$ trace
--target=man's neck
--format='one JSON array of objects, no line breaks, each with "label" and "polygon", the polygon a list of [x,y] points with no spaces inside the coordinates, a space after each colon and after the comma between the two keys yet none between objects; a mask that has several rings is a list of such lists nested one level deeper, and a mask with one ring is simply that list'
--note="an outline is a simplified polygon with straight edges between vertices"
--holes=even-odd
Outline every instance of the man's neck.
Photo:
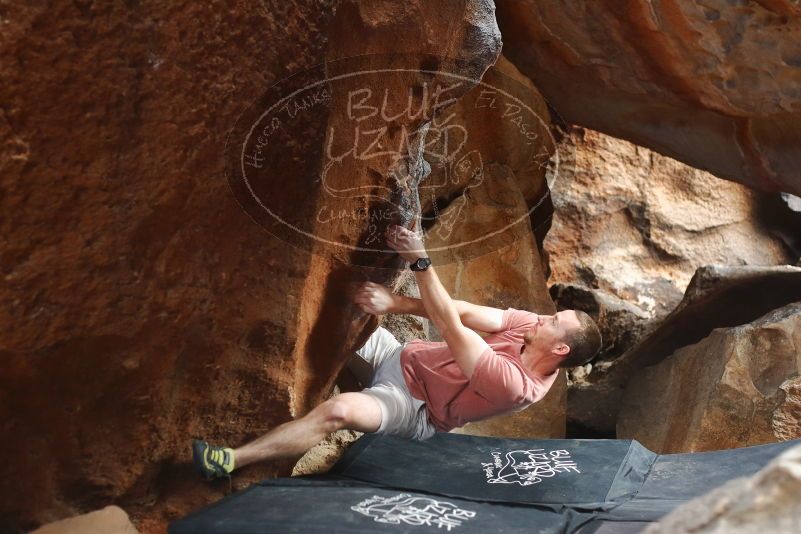
[{"label": "man's neck", "polygon": [[539,376],[549,376],[559,369],[560,358],[558,356],[551,354],[538,354],[532,356],[527,366],[533,373]]}]

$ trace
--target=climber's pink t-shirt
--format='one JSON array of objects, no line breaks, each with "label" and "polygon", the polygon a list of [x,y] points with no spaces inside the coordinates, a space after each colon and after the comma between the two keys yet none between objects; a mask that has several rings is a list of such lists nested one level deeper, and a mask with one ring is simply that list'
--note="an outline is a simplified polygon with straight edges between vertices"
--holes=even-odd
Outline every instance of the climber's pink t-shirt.
[{"label": "climber's pink t-shirt", "polygon": [[543,398],[555,381],[559,370],[547,376],[540,376],[523,367],[520,356],[525,331],[534,325],[538,316],[533,313],[509,308],[503,312],[502,331],[490,335],[484,339],[489,346],[481,356],[470,379],[466,378],[451,354],[450,350],[445,342],[410,341],[404,348],[401,355],[401,365],[406,383],[412,396],[425,402],[431,421],[438,430],[447,431],[470,422],[513,411],[518,411]]}]

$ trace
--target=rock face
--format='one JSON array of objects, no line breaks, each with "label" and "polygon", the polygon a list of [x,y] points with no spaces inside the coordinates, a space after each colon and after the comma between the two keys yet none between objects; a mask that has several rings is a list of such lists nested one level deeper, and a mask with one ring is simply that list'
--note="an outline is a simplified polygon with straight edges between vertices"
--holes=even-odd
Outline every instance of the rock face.
[{"label": "rock face", "polygon": [[733,480],[723,486],[676,509],[657,523],[648,527],[644,532],[650,534],[755,534],[787,532],[797,532],[801,523],[801,501],[797,498],[801,491],[801,446],[790,449],[752,477]]},{"label": "rock face", "polygon": [[559,0],[498,0],[498,16],[507,56],[533,81],[564,121],[624,138],[720,176],[761,189],[801,194],[801,152],[791,140],[801,136],[801,10],[793,0],[734,2],[727,0],[655,2],[644,0],[563,3]]},{"label": "rock face", "polygon": [[[47,7],[15,2],[3,8],[2,68],[0,169],[7,185],[0,200],[3,248],[0,320],[0,411],[7,454],[18,460],[0,466],[0,531],[16,532],[115,500],[138,521],[154,525],[219,497],[224,485],[201,485],[187,465],[189,438],[199,436],[236,444],[304,412],[328,394],[345,355],[376,326],[349,303],[351,288],[366,279],[391,284],[399,263],[386,255],[338,252],[314,243],[303,251],[264,231],[237,184],[231,157],[241,142],[244,168],[257,168],[273,145],[281,148],[269,165],[285,173],[281,182],[253,181],[254,194],[266,194],[312,223],[312,231],[333,231],[339,244],[357,245],[392,222],[410,221],[416,213],[417,182],[427,175],[421,147],[430,118],[468,91],[499,55],[500,41],[491,3],[463,0],[442,3],[341,1],[235,4],[221,2],[144,4],[63,3]],[[389,90],[389,105],[402,107],[411,93],[420,115],[388,118],[376,141],[387,146],[401,142],[403,128],[422,133],[407,143],[405,159],[371,158],[331,159],[348,153],[330,131],[355,131],[345,98],[349,84],[282,110],[293,117],[309,112],[291,128],[259,129],[256,136],[241,139],[247,120],[281,88],[313,80],[302,76],[277,87],[274,82],[326,60],[334,67],[355,54],[399,53],[413,74],[364,79],[378,96]],[[322,223],[317,217],[329,191],[303,189],[304,181],[326,169],[332,188],[386,185],[398,210],[371,230],[347,217]],[[437,71],[447,70],[466,78],[438,104],[422,97],[444,83]],[[247,469],[236,481],[241,484],[290,470],[290,463]],[[370,202],[338,197],[334,206],[354,212]]]},{"label": "rock face", "polygon": [[618,437],[636,439],[651,450],[661,453],[705,451],[768,443],[783,439],[801,439],[801,398],[798,394],[801,381],[801,303],[795,303],[778,309],[748,324],[726,329],[717,329],[699,343],[681,348],[660,363],[642,370],[632,377],[623,396],[617,427]]},{"label": "rock face", "polygon": [[587,379],[568,393],[568,418],[584,428],[606,435],[614,435],[621,397],[628,381],[638,370],[657,364],[682,347],[700,342],[716,328],[732,327],[749,323],[773,310],[801,300],[801,269],[794,267],[730,267],[708,266],[698,270],[689,285],[682,301],[672,313],[649,334],[632,348],[608,365],[594,369]]},{"label": "rock face", "polygon": [[703,265],[778,265],[794,263],[796,257],[779,236],[774,236],[760,220],[768,202],[765,196],[740,185],[720,180],[711,175],[627,142],[585,129],[571,129],[558,145],[559,165],[552,187],[555,209],[554,221],[545,243],[550,259],[552,283],[578,284],[610,293],[640,308],[653,319],[661,319],[675,308],[696,269]]}]

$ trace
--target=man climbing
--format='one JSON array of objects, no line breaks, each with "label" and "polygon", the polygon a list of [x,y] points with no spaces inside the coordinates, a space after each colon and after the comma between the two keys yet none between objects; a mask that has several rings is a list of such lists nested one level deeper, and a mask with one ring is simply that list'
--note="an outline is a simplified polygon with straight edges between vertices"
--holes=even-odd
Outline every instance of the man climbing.
[{"label": "man climbing", "polygon": [[[582,365],[594,357],[601,345],[600,333],[591,318],[582,311],[566,310],[549,316],[511,309],[504,310],[452,300],[438,278],[418,235],[395,225],[387,230],[387,242],[410,266],[415,273],[421,300],[394,295],[382,286],[368,282],[361,287],[353,299],[363,311],[374,314],[405,313],[427,317],[441,334],[444,342],[413,341],[403,346],[385,329],[379,328],[356,353],[370,370],[366,390],[337,395],[319,405],[302,418],[283,424],[240,448],[215,447],[200,439],[193,442],[193,457],[197,469],[208,478],[227,476],[234,470],[258,461],[299,457],[335,430],[350,429],[365,432],[378,432],[423,441],[438,431],[445,432],[469,422],[523,409],[544,397],[556,379],[559,368]],[[490,334],[483,339],[475,330]]]}]

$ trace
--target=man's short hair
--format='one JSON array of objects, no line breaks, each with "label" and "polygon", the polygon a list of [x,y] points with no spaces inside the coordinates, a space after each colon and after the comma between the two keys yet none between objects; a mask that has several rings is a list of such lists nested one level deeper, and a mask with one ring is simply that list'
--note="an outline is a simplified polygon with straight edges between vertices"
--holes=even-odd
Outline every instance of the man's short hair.
[{"label": "man's short hair", "polygon": [[574,310],[580,326],[569,331],[565,336],[564,341],[570,348],[569,353],[561,363],[560,367],[567,368],[580,366],[589,362],[600,350],[602,343],[601,333],[595,321],[586,313],[580,310]]}]

